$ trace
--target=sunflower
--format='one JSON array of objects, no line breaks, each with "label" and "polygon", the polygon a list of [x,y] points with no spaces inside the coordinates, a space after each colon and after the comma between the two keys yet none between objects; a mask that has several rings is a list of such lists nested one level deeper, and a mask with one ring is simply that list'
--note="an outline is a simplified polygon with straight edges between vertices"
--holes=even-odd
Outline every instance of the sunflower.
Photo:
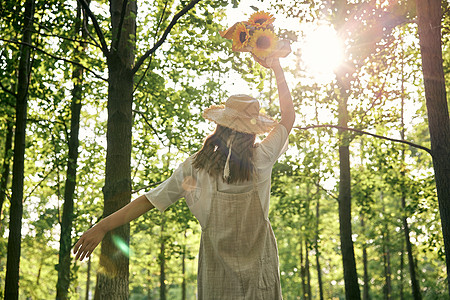
[{"label": "sunflower", "polygon": [[240,49],[248,45],[250,37],[249,31],[248,30],[244,23],[238,23],[232,35],[233,45],[234,49]]},{"label": "sunflower", "polygon": [[256,28],[262,28],[272,24],[275,19],[270,13],[267,13],[263,11],[257,11],[251,15],[248,21],[250,25],[255,27]]},{"label": "sunflower", "polygon": [[278,42],[278,38],[272,30],[268,30],[258,29],[253,34],[249,45],[253,48],[252,51],[257,57],[261,58],[265,58],[271,54],[275,49]]}]

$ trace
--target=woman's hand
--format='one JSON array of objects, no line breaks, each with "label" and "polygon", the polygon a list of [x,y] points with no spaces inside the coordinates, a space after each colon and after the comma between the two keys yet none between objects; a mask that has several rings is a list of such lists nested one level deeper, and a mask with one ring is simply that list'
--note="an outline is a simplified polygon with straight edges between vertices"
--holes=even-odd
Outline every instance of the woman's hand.
[{"label": "woman's hand", "polygon": [[81,261],[85,258],[90,256],[99,243],[101,242],[107,232],[102,226],[101,222],[96,225],[85,232],[74,246],[73,251],[76,256],[75,259],[79,259]]},{"label": "woman's hand", "polygon": [[96,225],[84,233],[74,247],[73,251],[76,255],[76,259],[82,260],[86,257],[90,256],[91,254],[104,237],[106,233],[135,219],[150,210],[154,208],[153,204],[149,201],[147,199],[145,195],[141,195],[141,196],[132,201],[117,211],[103,219]]},{"label": "woman's hand", "polygon": [[278,57],[268,57],[264,59],[262,59],[258,57],[252,53],[253,58],[261,65],[266,68],[272,69],[276,67],[280,66],[279,59]]}]

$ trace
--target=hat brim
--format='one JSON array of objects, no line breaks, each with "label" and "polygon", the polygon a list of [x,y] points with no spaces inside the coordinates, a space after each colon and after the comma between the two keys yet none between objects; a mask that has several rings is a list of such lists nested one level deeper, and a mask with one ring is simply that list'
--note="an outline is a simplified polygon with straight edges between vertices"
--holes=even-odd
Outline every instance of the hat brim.
[{"label": "hat brim", "polygon": [[244,117],[230,114],[225,111],[225,105],[212,105],[203,112],[203,117],[219,125],[227,127],[239,132],[242,132],[252,134],[262,134],[270,131],[274,127],[278,124],[274,119],[267,115],[260,112],[257,118],[252,118]]}]

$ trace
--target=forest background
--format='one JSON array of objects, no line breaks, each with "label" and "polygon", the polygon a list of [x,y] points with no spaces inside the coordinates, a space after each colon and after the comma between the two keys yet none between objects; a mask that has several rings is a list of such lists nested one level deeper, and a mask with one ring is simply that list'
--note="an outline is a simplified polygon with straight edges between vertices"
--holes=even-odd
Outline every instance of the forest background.
[{"label": "forest background", "polygon": [[[449,1],[206,1],[135,1],[128,0],[88,1],[21,0],[0,2],[0,21],[0,157],[0,296],[6,299],[92,299],[95,293],[96,299],[195,299],[197,254],[201,229],[182,200],[162,214],[155,210],[110,234],[87,262],[76,262],[70,255],[71,246],[85,230],[144,191],[167,179],[179,163],[200,148],[204,137],[214,129],[201,118],[201,111],[211,104],[220,104],[232,93],[247,92],[259,97],[267,114],[278,117],[276,86],[271,72],[255,64],[248,53],[232,53],[231,42],[220,37],[219,31],[248,17],[256,7],[274,13],[278,37],[291,40],[293,53],[282,62],[288,77],[297,113],[297,123],[290,136],[290,148],[274,167],[270,217],[278,242],[284,299],[450,299],[444,245],[448,240],[449,166],[449,144],[448,103],[444,82],[448,82],[450,62],[449,40]],[[313,71],[306,41],[311,35],[321,42],[316,49],[319,67]],[[327,44],[333,36],[320,34],[322,28],[335,30],[343,45]]]}]

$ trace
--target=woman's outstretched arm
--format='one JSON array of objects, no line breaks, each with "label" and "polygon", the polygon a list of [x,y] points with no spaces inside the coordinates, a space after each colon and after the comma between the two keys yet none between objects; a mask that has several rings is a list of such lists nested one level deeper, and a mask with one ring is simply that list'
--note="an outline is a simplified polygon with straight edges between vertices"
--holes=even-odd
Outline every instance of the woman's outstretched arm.
[{"label": "woman's outstretched arm", "polygon": [[150,203],[144,195],[142,195],[114,213],[103,219],[97,224],[85,232],[74,246],[73,251],[76,256],[76,259],[82,260],[86,257],[90,256],[91,254],[104,237],[106,233],[137,218],[148,211],[154,208],[153,204]]}]

